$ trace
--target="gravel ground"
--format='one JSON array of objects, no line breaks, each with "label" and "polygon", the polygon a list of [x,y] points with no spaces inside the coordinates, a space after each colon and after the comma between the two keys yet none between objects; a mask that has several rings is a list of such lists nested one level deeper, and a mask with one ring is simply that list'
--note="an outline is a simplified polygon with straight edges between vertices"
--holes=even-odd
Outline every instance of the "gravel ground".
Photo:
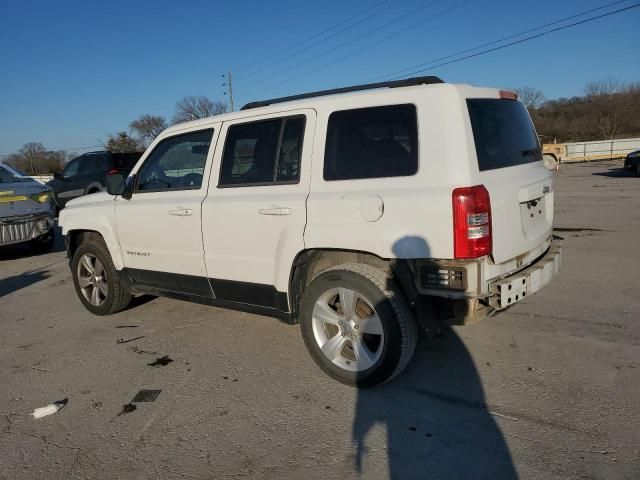
[{"label": "gravel ground", "polygon": [[[561,272],[551,285],[505,312],[474,325],[448,329],[442,338],[420,341],[415,357],[404,374],[385,387],[362,391],[336,383],[322,374],[306,353],[298,329],[269,318],[165,299],[145,299],[129,310],[105,319],[90,315],[77,300],[61,243],[53,253],[33,257],[21,248],[0,252],[0,479],[43,478],[125,478],[386,479],[532,478],[640,479],[640,263],[640,180],[619,170],[619,161],[564,166],[556,181],[556,233],[566,238]],[[56,414],[36,421],[30,415],[33,409],[67,397],[69,403]],[[155,401],[125,407],[142,388],[162,390]]]}]

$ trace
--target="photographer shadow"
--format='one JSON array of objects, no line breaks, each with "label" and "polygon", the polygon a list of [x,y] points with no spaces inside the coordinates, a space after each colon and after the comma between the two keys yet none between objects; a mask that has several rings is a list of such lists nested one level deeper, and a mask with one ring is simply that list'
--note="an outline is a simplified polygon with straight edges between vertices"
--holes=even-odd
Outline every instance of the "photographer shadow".
[{"label": "photographer shadow", "polygon": [[[354,466],[363,478],[369,478],[375,470],[378,479],[380,464],[388,465],[388,478],[393,480],[428,479],[513,479],[517,477],[509,449],[502,433],[486,404],[483,386],[472,357],[457,332],[457,327],[443,326],[439,336],[432,339],[419,337],[415,355],[405,371],[389,383],[378,388],[358,390],[352,432],[352,441],[355,448]],[[395,244],[394,252],[397,257],[407,258],[408,249],[430,258],[427,243],[421,237],[406,237]],[[380,427],[386,430],[386,459],[367,447],[367,436]]]}]

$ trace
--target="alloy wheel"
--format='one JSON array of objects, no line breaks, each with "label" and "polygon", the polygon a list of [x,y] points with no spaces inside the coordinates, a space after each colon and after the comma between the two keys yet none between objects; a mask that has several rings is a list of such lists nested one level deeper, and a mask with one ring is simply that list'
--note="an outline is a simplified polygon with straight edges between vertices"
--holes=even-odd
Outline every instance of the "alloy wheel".
[{"label": "alloy wheel", "polygon": [[359,372],[366,370],[374,365],[380,358],[384,344],[384,332],[382,322],[371,303],[362,295],[353,290],[341,287],[328,290],[319,297],[315,304],[312,315],[312,325],[314,336],[318,346],[324,355],[335,365],[345,370]]},{"label": "alloy wheel", "polygon": [[108,292],[108,284],[104,267],[101,261],[94,255],[88,253],[83,255],[78,263],[77,272],[77,278],[79,287],[83,295],[87,302],[94,306],[99,307],[105,302]]}]

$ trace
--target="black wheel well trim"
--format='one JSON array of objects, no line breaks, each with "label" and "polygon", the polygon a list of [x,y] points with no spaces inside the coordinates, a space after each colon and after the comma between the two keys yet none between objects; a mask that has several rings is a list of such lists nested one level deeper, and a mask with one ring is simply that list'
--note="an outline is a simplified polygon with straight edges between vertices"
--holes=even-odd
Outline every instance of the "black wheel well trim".
[{"label": "black wheel well trim", "polygon": [[403,292],[410,305],[414,305],[418,297],[418,293],[413,280],[412,264],[410,260],[390,258],[384,258],[367,251],[347,249],[323,248],[312,248],[299,251],[292,263],[289,279],[288,293],[289,307],[293,323],[298,323],[298,318],[301,301],[306,286],[310,284],[313,279],[323,271],[342,264],[355,263],[363,263],[374,267],[386,272],[396,279],[399,287]]},{"label": "black wheel well trim", "polygon": [[103,238],[101,234],[97,231],[89,229],[76,229],[74,230],[70,230],[66,235],[65,243],[67,247],[67,254],[70,262],[72,260],[76,250],[81,244],[93,238]]}]

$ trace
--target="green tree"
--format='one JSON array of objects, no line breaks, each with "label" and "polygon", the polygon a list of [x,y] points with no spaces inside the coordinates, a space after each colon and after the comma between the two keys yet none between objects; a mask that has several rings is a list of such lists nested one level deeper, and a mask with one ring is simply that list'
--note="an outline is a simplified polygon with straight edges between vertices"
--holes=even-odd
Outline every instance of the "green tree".
[{"label": "green tree", "polygon": [[105,145],[106,150],[115,153],[119,153],[134,152],[144,150],[144,147],[140,141],[132,137],[125,131],[121,131],[114,135],[109,135],[108,139]]}]

